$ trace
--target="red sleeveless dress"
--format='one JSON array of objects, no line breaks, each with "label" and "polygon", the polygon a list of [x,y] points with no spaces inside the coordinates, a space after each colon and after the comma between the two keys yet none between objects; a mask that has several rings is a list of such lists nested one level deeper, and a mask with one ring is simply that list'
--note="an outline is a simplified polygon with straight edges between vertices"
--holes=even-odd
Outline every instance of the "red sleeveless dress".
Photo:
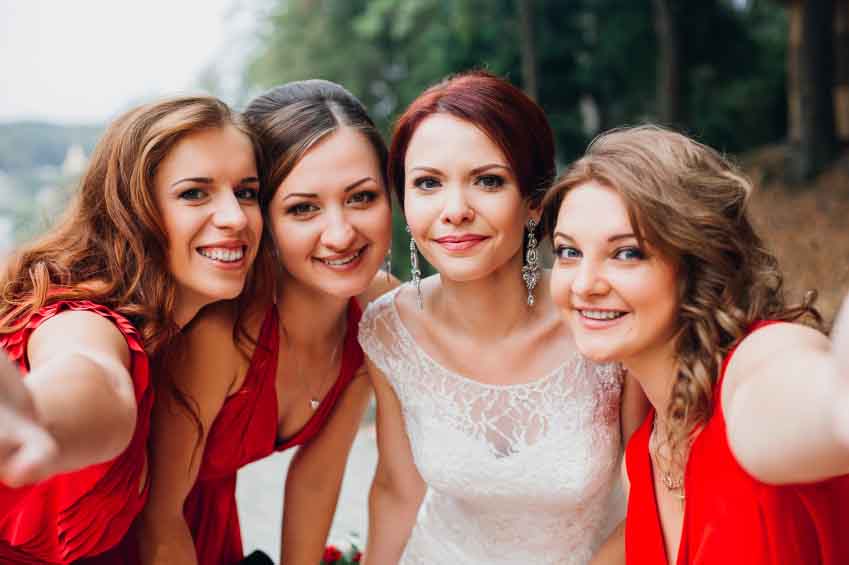
[{"label": "red sleeveless dress", "polygon": [[153,393],[149,380],[149,364],[139,333],[127,319],[106,307],[88,301],[77,300],[55,302],[40,309],[20,331],[0,337],[0,345],[24,373],[28,372],[27,345],[32,332],[44,321],[65,310],[90,311],[112,321],[125,337],[131,354],[131,373],[138,407],[136,428],[128,448],[115,459],[56,476],[35,485],[13,489],[0,484],[0,563],[7,565],[40,564],[115,565],[135,562],[134,547],[126,533],[145,503],[149,489],[146,476],[147,448]]},{"label": "red sleeveless dress", "polygon": [[257,343],[242,387],[226,400],[210,429],[197,480],[184,503],[184,515],[194,539],[199,565],[233,565],[244,557],[235,495],[237,472],[241,467],[276,452],[307,443],[318,434],[331,414],[338,400],[362,364],[365,358],[357,340],[358,324],[362,311],[354,298],[349,302],[347,329],[342,350],[342,362],[339,376],[311,418],[299,432],[292,437],[283,439],[277,437],[278,417],[276,382],[279,348],[279,329],[277,309],[273,304],[265,316]]},{"label": "red sleeveless dress", "polygon": [[[721,383],[733,350],[724,359],[721,376],[714,391],[714,413],[693,443],[684,476],[686,497],[681,541],[676,562],[667,559],[656,503],[649,451],[649,439],[654,417],[653,411],[631,439],[626,450],[626,463],[630,484],[626,529],[626,562],[630,565],[783,565],[849,565],[849,474],[820,483],[776,486],[761,483],[742,468],[730,450],[721,404]],[[760,322],[752,326],[751,332],[775,322]]]}]

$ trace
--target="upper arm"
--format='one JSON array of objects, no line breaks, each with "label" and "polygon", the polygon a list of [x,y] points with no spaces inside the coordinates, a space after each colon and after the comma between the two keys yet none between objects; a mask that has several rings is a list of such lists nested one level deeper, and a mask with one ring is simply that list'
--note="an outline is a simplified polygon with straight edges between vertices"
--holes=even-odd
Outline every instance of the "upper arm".
[{"label": "upper arm", "polygon": [[723,381],[721,397],[722,405],[726,413],[733,406],[743,388],[762,383],[767,387],[780,387],[783,382],[799,379],[801,375],[826,369],[829,362],[830,345],[827,338],[821,333],[811,328],[797,324],[787,323],[780,323],[764,327],[746,336],[738,346],[728,364]]},{"label": "upper arm", "polygon": [[[233,320],[226,311],[214,308],[203,312],[185,335],[181,355],[165,368],[167,378],[172,380],[179,393],[164,388],[158,395],[154,410],[151,438],[151,468],[152,486],[148,505],[152,512],[166,511],[182,513],[183,504],[197,477],[206,444],[207,435],[223,405],[233,382],[238,377],[240,354],[232,338]],[[194,408],[202,429],[200,436],[196,421],[180,401],[180,395]]]},{"label": "upper arm", "polygon": [[367,362],[368,370],[375,393],[377,402],[376,422],[378,450],[378,462],[375,480],[397,493],[418,496],[423,493],[424,483],[415,465],[409,440],[406,433],[400,401],[383,373],[371,361]]},{"label": "upper arm", "polygon": [[41,374],[39,369],[54,363],[59,365],[70,356],[80,356],[102,368],[111,385],[120,398],[135,407],[134,391],[129,373],[130,363],[130,351],[125,337],[111,321],[94,312],[66,310],[43,322],[32,332],[27,347],[28,362],[33,379],[50,378],[50,375]]}]

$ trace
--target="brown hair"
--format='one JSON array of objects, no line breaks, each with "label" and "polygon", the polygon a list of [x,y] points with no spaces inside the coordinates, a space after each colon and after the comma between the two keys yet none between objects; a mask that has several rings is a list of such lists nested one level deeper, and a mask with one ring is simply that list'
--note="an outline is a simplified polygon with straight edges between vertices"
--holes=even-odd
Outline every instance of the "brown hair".
[{"label": "brown hair", "polygon": [[254,139],[240,117],[219,100],[211,97],[181,97],[141,106],[122,115],[110,125],[96,147],[74,199],[57,224],[45,234],[13,255],[0,280],[0,334],[12,333],[25,325],[31,316],[46,304],[63,299],[87,299],[106,306],[126,316],[139,331],[149,356],[157,353],[178,332],[173,316],[175,308],[175,283],[167,268],[167,236],[153,197],[153,180],[159,165],[174,145],[185,136],[202,130],[232,126]]},{"label": "brown hair", "polygon": [[591,143],[583,157],[567,168],[544,201],[553,222],[568,191],[591,180],[616,190],[625,202],[637,238],[647,241],[679,266],[680,298],[676,349],[679,365],[666,413],[670,428],[668,440],[680,465],[692,430],[705,423],[713,411],[713,391],[727,354],[745,335],[749,327],[758,320],[796,320],[809,314],[817,324],[822,320],[812,305],[816,293],[809,293],[801,305],[788,307],[783,296],[783,279],[774,256],[767,249],[750,221],[747,205],[754,187],[741,171],[718,152],[679,133],[651,125],[617,129],[602,134]]},{"label": "brown hair", "polygon": [[[200,96],[174,98],[138,107],[117,118],[108,128],[95,149],[73,201],[57,224],[41,237],[12,256],[0,280],[0,334],[12,333],[25,326],[33,314],[46,304],[65,299],[92,300],[126,316],[140,333],[147,354],[152,358],[156,383],[171,393],[199,427],[200,423],[194,401],[180,390],[169,376],[167,367],[180,349],[177,343],[180,330],[174,320],[176,284],[167,267],[168,238],[153,196],[154,177],[160,164],[174,146],[186,136],[205,130],[230,126],[237,128],[251,139],[258,164],[260,156],[255,138],[239,116],[216,98]],[[252,296],[258,278],[250,274],[245,286],[247,296]],[[238,322],[233,338],[244,331]]]}]

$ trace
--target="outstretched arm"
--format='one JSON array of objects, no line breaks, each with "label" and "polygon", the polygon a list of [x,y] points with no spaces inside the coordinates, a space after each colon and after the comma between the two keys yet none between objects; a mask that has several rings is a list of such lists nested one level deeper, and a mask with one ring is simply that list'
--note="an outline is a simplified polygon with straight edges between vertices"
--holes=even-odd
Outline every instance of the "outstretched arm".
[{"label": "outstretched arm", "polygon": [[2,372],[4,395],[2,404],[4,445],[0,454],[1,479],[10,486],[20,486],[42,480],[54,474],[72,471],[114,458],[127,448],[135,428],[137,409],[133,385],[129,371],[130,355],[125,337],[110,321],[95,313],[83,311],[65,311],[43,322],[30,336],[27,351],[30,371],[24,380],[5,360]]},{"label": "outstretched arm", "polygon": [[412,530],[426,487],[414,463],[410,444],[405,429],[400,403],[395,393],[380,370],[369,362],[368,367],[377,400],[377,423],[378,463],[369,496],[369,531],[364,563],[368,565],[395,565],[399,560]]},{"label": "outstretched arm", "polygon": [[744,339],[728,366],[722,399],[730,446],[743,467],[756,478],[769,484],[784,484],[817,481],[849,473],[849,447],[846,440],[846,416],[849,406],[846,401],[849,378],[846,368],[849,345],[849,314],[845,305],[836,323],[833,342],[812,329],[796,324],[775,324],[756,331]]}]

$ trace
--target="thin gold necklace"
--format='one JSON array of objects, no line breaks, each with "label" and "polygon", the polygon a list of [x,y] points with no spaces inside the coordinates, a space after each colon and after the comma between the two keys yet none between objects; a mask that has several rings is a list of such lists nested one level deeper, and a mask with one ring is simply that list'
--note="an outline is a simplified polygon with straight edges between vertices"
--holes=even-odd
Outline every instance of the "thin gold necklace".
[{"label": "thin gold necklace", "polygon": [[287,349],[294,362],[297,379],[303,388],[309,398],[309,406],[314,411],[319,407],[324,396],[323,392],[328,379],[328,374],[333,373],[337,358],[337,354],[341,345],[345,340],[347,332],[343,332],[341,338],[335,345],[330,358],[329,369],[325,370],[320,382],[317,395],[313,393],[306,380],[302,376],[300,364],[297,356],[292,346],[291,340],[288,337],[288,333],[283,326],[283,332],[286,337]]},{"label": "thin gold necklace", "polygon": [[661,481],[665,488],[683,503],[686,498],[684,477],[683,473],[677,476],[673,475],[671,471],[665,469],[662,463],[662,458],[659,452],[656,430],[657,430],[657,416],[655,416],[652,423],[652,427],[649,440],[649,451],[656,464],[655,466],[660,474]]}]

